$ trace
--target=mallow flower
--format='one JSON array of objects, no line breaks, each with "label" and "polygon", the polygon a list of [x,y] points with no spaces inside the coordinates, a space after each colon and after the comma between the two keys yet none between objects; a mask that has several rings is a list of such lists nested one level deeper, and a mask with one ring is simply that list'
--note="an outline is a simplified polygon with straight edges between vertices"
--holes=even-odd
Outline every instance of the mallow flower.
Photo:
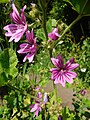
[{"label": "mallow flower", "polygon": [[13,11],[12,12],[10,15],[10,16],[12,20],[15,24],[12,23],[4,27],[3,29],[7,31],[5,34],[5,36],[10,37],[9,42],[13,41],[14,40],[16,42],[18,42],[22,37],[27,30],[28,24],[27,26],[26,20],[25,13],[24,15],[24,11],[26,8],[26,4],[23,8],[22,10],[21,8],[21,16],[20,16],[18,11],[17,8],[16,8],[14,3],[13,2],[12,7]]},{"label": "mallow flower", "polygon": [[58,39],[60,35],[58,33],[58,28],[54,28],[51,33],[48,33],[48,37],[52,39],[50,40],[57,40]]},{"label": "mallow flower", "polygon": [[26,33],[26,38],[28,42],[29,43],[22,43],[20,46],[20,48],[17,52],[21,54],[26,54],[23,60],[24,63],[28,58],[29,62],[29,63],[33,61],[35,55],[37,50],[37,46],[36,41],[37,38],[34,38],[33,28],[30,33],[29,29]]},{"label": "mallow flower", "polygon": [[55,65],[55,68],[50,69],[50,71],[52,74],[51,79],[54,80],[55,85],[56,84],[60,83],[63,87],[65,87],[65,83],[68,82],[70,84],[74,83],[73,82],[73,78],[76,78],[77,74],[76,73],[71,70],[73,70],[79,66],[79,64],[78,63],[74,63],[74,58],[72,58],[66,62],[66,63],[65,65],[62,57],[60,54],[55,58],[51,58],[52,63]]},{"label": "mallow flower", "polygon": [[41,100],[42,100],[42,96],[41,92],[39,92],[37,98],[37,100],[35,100],[35,104],[31,105],[30,108],[31,108],[30,112],[34,112],[34,116],[37,117],[39,112],[43,111],[42,110],[41,103],[42,105]]},{"label": "mallow flower", "polygon": [[39,112],[41,112],[43,107],[44,106],[45,106],[48,101],[48,94],[46,93],[44,93],[44,97],[41,92],[38,92],[37,97],[37,99],[35,99],[35,104],[30,105],[31,110],[30,111],[30,112],[34,112],[34,117],[37,117]]}]

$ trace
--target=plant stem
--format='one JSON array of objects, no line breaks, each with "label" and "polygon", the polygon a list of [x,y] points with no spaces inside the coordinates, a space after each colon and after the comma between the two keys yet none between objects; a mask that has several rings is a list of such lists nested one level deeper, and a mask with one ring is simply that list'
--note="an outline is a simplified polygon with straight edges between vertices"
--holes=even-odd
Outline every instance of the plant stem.
[{"label": "plant stem", "polygon": [[79,21],[83,16],[82,15],[78,15],[78,17],[66,28],[60,37],[55,43],[53,47],[57,46],[56,45],[64,36],[73,26],[74,25],[78,22],[76,21]]},{"label": "plant stem", "polygon": [[[8,83],[7,86],[11,88],[11,89],[15,91],[15,90],[19,92],[20,92],[21,95],[27,96],[24,92],[23,90],[11,85],[12,84]],[[31,98],[36,99],[37,99],[37,97],[30,95]]]},{"label": "plant stem", "polygon": [[48,35],[46,27],[46,12],[45,3],[44,5],[45,1],[41,0],[38,0],[39,3],[41,7],[43,13],[42,26],[45,34],[46,40],[47,42],[48,38]]},{"label": "plant stem", "polygon": [[23,77],[26,71],[27,63],[27,62],[24,63],[23,72]]},{"label": "plant stem", "polygon": [[[53,80],[53,85],[55,98],[55,102],[57,105],[57,89],[55,83],[54,85],[54,81]],[[50,58],[51,60],[52,54],[52,49],[53,48],[49,49]]]}]

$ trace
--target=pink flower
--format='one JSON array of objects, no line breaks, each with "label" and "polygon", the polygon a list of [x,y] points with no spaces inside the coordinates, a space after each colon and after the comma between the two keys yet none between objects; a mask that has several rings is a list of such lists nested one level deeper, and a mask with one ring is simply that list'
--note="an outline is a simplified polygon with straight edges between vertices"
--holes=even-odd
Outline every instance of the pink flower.
[{"label": "pink flower", "polygon": [[35,116],[37,117],[39,112],[40,112],[42,111],[42,107],[41,109],[40,103],[36,103],[30,106],[31,109],[30,112],[35,112],[34,115]]},{"label": "pink flower", "polygon": [[35,100],[35,104],[34,104],[29,107],[31,108],[30,112],[35,112],[34,115],[35,116],[37,117],[39,112],[43,111],[42,110],[41,105],[42,96],[41,92],[39,92],[37,98],[39,99]]},{"label": "pink flower", "polygon": [[53,40],[57,40],[58,39],[60,35],[58,33],[58,28],[54,28],[51,33],[48,34],[48,38],[49,37]]},{"label": "pink flower", "polygon": [[64,62],[60,54],[55,58],[51,58],[52,63],[56,66],[56,68],[52,68],[50,71],[52,74],[51,79],[54,80],[55,85],[56,84],[60,83],[64,88],[65,86],[66,81],[70,84],[74,83],[73,82],[73,78],[76,78],[77,74],[74,72],[71,71],[73,70],[79,66],[79,64],[78,63],[74,63],[74,58],[72,58],[66,62],[65,66],[64,63]]},{"label": "pink flower", "polygon": [[10,16],[12,20],[15,24],[13,24],[13,23],[8,25],[3,28],[4,30],[8,30],[7,31],[5,34],[5,36],[10,37],[9,42],[13,41],[13,39],[16,43],[17,42],[21,39],[23,35],[26,31],[28,26],[26,22],[26,18],[24,14],[24,10],[26,9],[26,4],[21,11],[21,17],[19,14],[17,9],[13,3],[12,6],[13,11],[10,15]]},{"label": "pink flower", "polygon": [[82,89],[81,91],[80,89],[80,94],[83,96],[88,92],[84,89]]},{"label": "pink flower", "polygon": [[28,41],[28,43],[22,43],[20,46],[20,50],[16,51],[21,54],[26,54],[26,55],[23,60],[24,63],[28,58],[29,62],[33,62],[32,61],[35,55],[37,50],[37,46],[36,41],[37,38],[34,38],[34,34],[32,29],[31,32],[29,31],[26,32],[26,38]]}]

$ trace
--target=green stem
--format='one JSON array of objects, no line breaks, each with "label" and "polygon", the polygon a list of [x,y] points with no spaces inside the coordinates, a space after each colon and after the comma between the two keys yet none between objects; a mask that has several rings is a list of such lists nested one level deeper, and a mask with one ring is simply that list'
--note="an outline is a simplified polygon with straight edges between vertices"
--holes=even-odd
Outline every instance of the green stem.
[{"label": "green stem", "polygon": [[[21,93],[19,94],[26,96],[26,95],[23,90],[11,85],[12,84],[8,83],[7,86],[11,88],[11,89],[15,91],[15,90],[19,92]],[[30,95],[31,98],[36,99],[37,99],[37,97]]]},{"label": "green stem", "polygon": [[74,25],[78,22],[76,21],[79,21],[83,16],[82,15],[78,15],[78,17],[66,28],[60,37],[59,40],[56,41],[53,47],[57,46],[56,45],[59,41],[60,40],[64,37],[64,36],[73,26]]},{"label": "green stem", "polygon": [[42,0],[38,0],[39,3],[41,7],[43,13],[42,26],[45,34],[46,40],[47,42],[48,38],[48,35],[46,27],[46,13],[45,4],[43,3],[46,3]]},{"label": "green stem", "polygon": [[[53,85],[55,98],[55,102],[57,105],[57,89],[55,83],[54,85],[54,81],[53,80]],[[52,54],[52,49],[53,48],[49,49],[50,58],[51,60]]]},{"label": "green stem", "polygon": [[13,42],[10,42],[10,48],[13,49]]},{"label": "green stem", "polygon": [[24,63],[23,72],[23,77],[26,71],[27,63],[27,62]]}]

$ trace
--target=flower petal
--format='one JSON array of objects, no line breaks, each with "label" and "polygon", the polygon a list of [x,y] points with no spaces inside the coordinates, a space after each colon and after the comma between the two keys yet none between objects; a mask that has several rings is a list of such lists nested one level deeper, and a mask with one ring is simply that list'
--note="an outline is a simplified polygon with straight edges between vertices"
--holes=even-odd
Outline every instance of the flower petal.
[{"label": "flower petal", "polygon": [[22,54],[27,53],[31,51],[30,49],[30,45],[28,44],[24,45],[26,44],[24,42],[22,46],[22,44],[19,46],[23,47],[19,50],[17,52]]},{"label": "flower petal", "polygon": [[21,8],[22,13],[21,14],[21,18],[24,23],[26,23],[26,18],[24,12],[25,8],[26,10],[26,4],[23,8],[22,10]]},{"label": "flower petal", "polygon": [[33,28],[30,33],[29,29],[26,33],[26,38],[30,44],[34,44],[34,37]]},{"label": "flower petal", "polygon": [[3,29],[9,31],[7,32],[11,33],[11,37],[12,35],[12,34],[16,32],[17,28],[17,25],[15,24],[8,24],[10,25],[6,25]]},{"label": "flower petal", "polygon": [[79,64],[78,63],[74,63],[74,58],[71,58],[70,61],[69,59],[65,65],[65,69],[68,70],[73,70],[79,66]]},{"label": "flower petal", "polygon": [[51,71],[49,72],[53,72],[52,73],[51,79],[54,80],[55,80],[58,74],[58,69],[57,68],[53,68],[49,70]]},{"label": "flower petal", "polygon": [[59,53],[58,56],[55,58],[59,59],[59,63],[60,67],[64,66],[64,62],[62,57]]},{"label": "flower petal", "polygon": [[29,54],[29,53],[24,57],[23,62],[25,62],[28,58],[30,64],[31,61],[32,62],[35,55],[36,54]]},{"label": "flower petal", "polygon": [[23,29],[20,29],[16,31],[17,32],[11,35],[13,36],[9,39],[9,43],[10,42],[14,40],[16,42],[18,42],[20,40],[24,33]]},{"label": "flower petal", "polygon": [[66,74],[71,78],[76,78],[77,74],[75,72],[69,71],[67,71],[63,74],[67,75]]},{"label": "flower petal", "polygon": [[43,93],[39,92],[37,97],[40,99],[42,98],[42,94]]},{"label": "flower petal", "polygon": [[36,116],[38,116],[38,112],[40,111],[36,110],[36,113],[35,111],[34,116],[38,117]]},{"label": "flower petal", "polygon": [[48,38],[49,37],[53,40],[57,40],[60,35],[58,33],[58,28],[54,28],[51,33],[48,34]]},{"label": "flower petal", "polygon": [[33,112],[37,110],[38,108],[38,103],[35,103],[33,107],[30,111],[31,112]]},{"label": "flower petal", "polygon": [[66,83],[64,75],[61,75],[60,78],[60,84],[64,87],[65,87],[65,83]]},{"label": "flower petal", "polygon": [[59,62],[59,60],[55,58],[51,58],[52,63],[58,68],[60,67]]},{"label": "flower petal", "polygon": [[73,70],[78,67],[79,67],[79,64],[78,63],[74,63],[69,66],[66,66],[66,70]]},{"label": "flower petal", "polygon": [[15,4],[12,4],[12,7],[13,11],[10,15],[11,19],[12,17],[13,22],[15,22],[17,24],[22,24],[22,22],[17,9],[15,6]]},{"label": "flower petal", "polygon": [[27,28],[27,25],[25,25],[25,27],[24,25],[22,29],[17,29],[15,33],[14,32],[9,40],[10,43],[13,39],[15,42],[18,42],[22,37]]}]

